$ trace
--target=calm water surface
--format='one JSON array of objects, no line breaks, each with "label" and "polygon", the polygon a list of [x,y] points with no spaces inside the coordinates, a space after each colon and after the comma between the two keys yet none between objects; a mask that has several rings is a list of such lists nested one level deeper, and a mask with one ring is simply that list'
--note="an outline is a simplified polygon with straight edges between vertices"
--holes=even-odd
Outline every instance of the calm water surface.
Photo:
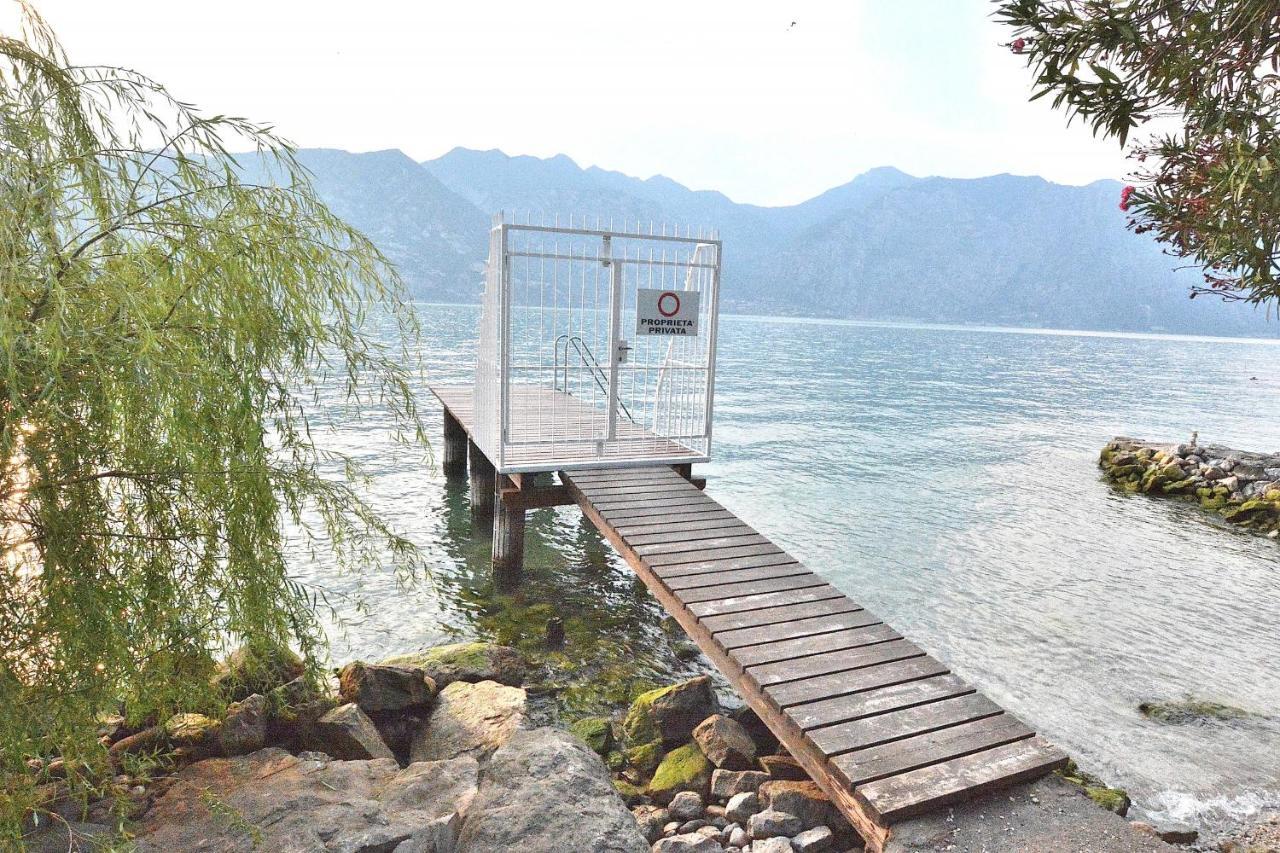
[{"label": "calm water surface", "polygon": [[[1280,649],[1280,543],[1224,529],[1191,506],[1115,493],[1099,480],[1097,453],[1113,434],[1182,441],[1197,429],[1202,440],[1255,450],[1280,450],[1280,348],[1267,342],[724,317],[722,323],[714,446],[708,490],[720,501],[1073,754],[1084,767],[1127,789],[1144,812],[1213,826],[1280,805]],[[530,514],[527,585],[516,596],[494,596],[487,579],[488,542],[471,525],[464,492],[385,439],[385,424],[372,417],[340,424],[332,445],[360,456],[371,469],[374,502],[431,557],[435,578],[403,590],[390,570],[354,578],[298,555],[299,576],[328,590],[348,618],[332,630],[334,659],[373,658],[454,637],[485,636],[516,642],[532,637],[549,611],[570,620],[570,655],[590,657],[607,681],[623,663],[655,681],[706,663],[690,657],[626,567],[570,507]],[[422,356],[433,381],[469,380],[478,308],[422,305]],[[1153,723],[1136,712],[1139,701],[1189,696],[1236,705],[1259,715],[1245,722],[1176,726]],[[431,406],[427,416],[437,437],[440,412]],[[368,606],[359,616],[346,604],[358,599]]]}]

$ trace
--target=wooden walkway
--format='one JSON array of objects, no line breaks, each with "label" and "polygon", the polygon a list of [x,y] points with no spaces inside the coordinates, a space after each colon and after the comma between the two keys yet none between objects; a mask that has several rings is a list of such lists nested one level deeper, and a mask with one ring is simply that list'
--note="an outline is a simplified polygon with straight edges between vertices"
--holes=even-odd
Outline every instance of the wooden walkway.
[{"label": "wooden walkway", "polygon": [[567,491],[669,611],[866,838],[871,851],[881,848],[894,821],[992,788],[1040,776],[1066,763],[1066,756],[919,648],[721,506],[670,467],[559,472]]},{"label": "wooden walkway", "polygon": [[[572,447],[554,443],[556,436],[579,438],[603,416],[563,392],[532,389],[520,406],[543,407],[540,414],[512,418],[511,429],[529,441],[527,454],[517,450],[505,473],[496,473],[472,440],[474,416],[471,386],[432,386],[445,408],[445,470],[470,469],[472,505],[494,511],[494,567],[517,578],[523,558],[524,512],[529,509],[575,503],[626,560],[665,607],[862,834],[871,853],[881,850],[895,821],[987,790],[1040,776],[1066,763],[1066,756],[919,648],[702,492],[680,454],[688,449],[637,428],[632,443],[597,449],[580,441]],[[643,463],[655,441],[669,444],[674,464]],[[558,469],[561,485],[543,486],[525,473]],[[561,465],[547,466],[558,453]]]}]

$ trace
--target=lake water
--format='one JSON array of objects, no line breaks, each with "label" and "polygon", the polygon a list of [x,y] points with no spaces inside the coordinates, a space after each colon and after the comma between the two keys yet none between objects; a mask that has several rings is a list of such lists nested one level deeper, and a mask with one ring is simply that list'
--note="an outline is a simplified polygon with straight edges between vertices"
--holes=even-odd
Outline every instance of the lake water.
[{"label": "lake water", "polygon": [[[1280,805],[1280,543],[1226,529],[1190,505],[1116,493],[1099,480],[1097,452],[1115,434],[1178,442],[1198,430],[1202,441],[1267,452],[1280,449],[1280,347],[1265,341],[813,321],[730,316],[722,319],[713,463],[705,467],[710,494],[1075,756],[1083,767],[1128,790],[1142,812],[1215,826]],[[372,658],[457,637],[483,636],[528,643],[551,611],[571,621],[561,698],[587,707],[600,699],[576,682],[570,658],[590,659],[593,673],[616,694],[701,667],[624,565],[571,507],[531,513],[528,532],[528,583],[514,596],[494,595],[487,578],[488,542],[471,524],[463,488],[449,486],[421,460],[386,443],[384,422],[375,417],[341,424],[325,441],[363,459],[373,475],[373,502],[430,556],[434,578],[402,589],[391,570],[352,577],[298,556],[297,575],[328,589],[348,619],[332,631],[333,659]],[[422,356],[434,382],[470,379],[478,307],[422,305]],[[1140,701],[1190,696],[1239,706],[1259,716],[1240,722],[1174,726],[1150,722],[1136,711]],[[426,417],[438,437],[439,411],[429,405]],[[353,616],[352,600],[364,601],[367,611]]]}]

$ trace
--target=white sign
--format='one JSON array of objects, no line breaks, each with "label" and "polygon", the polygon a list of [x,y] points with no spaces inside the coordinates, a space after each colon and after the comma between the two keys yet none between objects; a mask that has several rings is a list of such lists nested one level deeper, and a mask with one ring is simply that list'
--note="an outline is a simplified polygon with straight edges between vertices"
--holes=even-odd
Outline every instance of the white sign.
[{"label": "white sign", "polygon": [[700,292],[653,289],[637,289],[637,314],[636,335],[641,336],[663,335],[670,336],[697,336]]}]

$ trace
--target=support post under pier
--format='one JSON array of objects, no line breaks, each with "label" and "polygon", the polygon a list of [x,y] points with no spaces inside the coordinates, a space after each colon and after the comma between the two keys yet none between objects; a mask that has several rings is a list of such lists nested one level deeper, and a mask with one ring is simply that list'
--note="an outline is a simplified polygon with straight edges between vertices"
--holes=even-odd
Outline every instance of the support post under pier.
[{"label": "support post under pier", "polygon": [[495,583],[499,588],[510,589],[520,584],[523,567],[526,511],[522,502],[516,499],[503,500],[503,488],[511,489],[508,478],[499,475],[496,480],[492,553],[492,561]]},{"label": "support post under pier", "polygon": [[468,440],[468,449],[470,473],[469,487],[469,498],[473,517],[487,519],[493,515],[496,486],[496,469],[482,451],[474,442]]},{"label": "support post under pier", "polygon": [[462,424],[446,408],[443,414],[443,449],[442,468],[446,478],[455,478],[463,476],[467,471],[468,437]]}]

